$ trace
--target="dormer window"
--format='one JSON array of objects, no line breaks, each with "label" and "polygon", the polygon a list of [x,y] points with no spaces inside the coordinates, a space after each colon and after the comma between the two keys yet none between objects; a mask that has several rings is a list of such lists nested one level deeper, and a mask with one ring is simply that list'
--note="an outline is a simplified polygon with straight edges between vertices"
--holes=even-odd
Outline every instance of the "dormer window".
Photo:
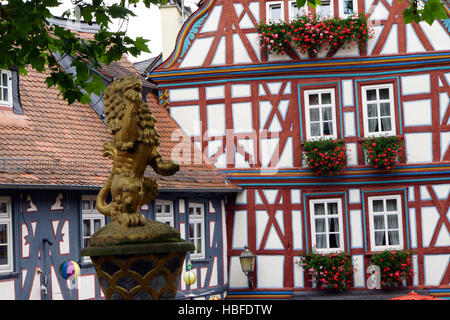
[{"label": "dormer window", "polygon": [[11,107],[12,105],[12,98],[11,77],[11,72],[9,71],[1,70],[0,85],[0,106],[6,106]]}]

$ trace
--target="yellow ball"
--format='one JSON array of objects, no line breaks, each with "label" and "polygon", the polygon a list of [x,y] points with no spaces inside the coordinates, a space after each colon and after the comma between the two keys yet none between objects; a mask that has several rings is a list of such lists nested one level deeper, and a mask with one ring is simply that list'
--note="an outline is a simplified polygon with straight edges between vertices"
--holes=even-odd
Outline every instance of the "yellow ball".
[{"label": "yellow ball", "polygon": [[183,278],[186,284],[191,285],[196,282],[196,274],[191,270],[185,273]]}]

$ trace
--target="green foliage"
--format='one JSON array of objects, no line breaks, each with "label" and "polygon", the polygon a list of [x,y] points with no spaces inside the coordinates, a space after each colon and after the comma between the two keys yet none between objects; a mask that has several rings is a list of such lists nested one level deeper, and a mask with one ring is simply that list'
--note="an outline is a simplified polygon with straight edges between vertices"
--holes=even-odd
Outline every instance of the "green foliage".
[{"label": "green foliage", "polygon": [[303,147],[305,159],[310,169],[315,172],[316,175],[328,175],[332,176],[341,174],[345,170],[347,161],[346,150],[345,143],[341,140],[322,139],[311,141],[305,141]]},{"label": "green foliage", "polygon": [[405,23],[409,23],[414,22],[419,23],[420,21],[424,21],[431,25],[436,19],[448,19],[447,14],[443,7],[443,5],[440,0],[427,0],[424,5],[423,8],[419,8],[417,1],[410,1],[410,6],[404,10],[402,14],[403,14]]},{"label": "green foliage", "polygon": [[300,260],[299,264],[313,279],[317,288],[323,289],[327,288],[330,289],[335,289],[342,291],[352,286],[353,284],[353,270],[352,259],[350,255],[346,253],[320,254],[313,251],[311,253],[300,256]]},{"label": "green foliage", "polygon": [[380,136],[366,139],[363,143],[363,148],[366,152],[368,164],[375,168],[378,168],[390,170],[394,169],[400,162],[404,158],[404,153],[403,140],[401,136]]},{"label": "green foliage", "polygon": [[[431,25],[436,19],[447,19],[447,15],[440,0],[427,0],[425,3],[423,8],[419,8],[418,4],[418,0],[410,0],[410,6],[402,13],[404,17],[404,22],[407,23],[424,21]],[[321,4],[321,0],[296,0],[297,6],[299,8],[303,7],[307,1],[309,6],[315,8],[316,6]],[[399,0],[400,2],[403,0]]]},{"label": "green foliage", "polygon": [[[104,90],[104,84],[94,70],[99,69],[103,63],[107,65],[122,58],[124,54],[138,55],[142,52],[149,52],[145,39],[138,37],[134,40],[122,32],[111,32],[109,28],[111,21],[116,18],[126,19],[134,14],[126,6],[139,2],[139,0],[118,1],[110,5],[101,0],[94,0],[88,3],[80,0],[73,1],[76,15],[88,24],[97,23],[99,27],[98,33],[91,39],[83,39],[76,33],[48,22],[52,16],[48,8],[58,7],[60,3],[56,0],[27,1],[23,0],[9,0],[0,4],[0,14],[2,18],[0,24],[0,69],[8,69],[15,66],[23,74],[27,74],[27,68],[31,68],[39,72],[50,71],[46,82],[49,87],[54,86],[60,90],[63,97],[70,103],[77,101],[86,103],[90,100],[89,95],[93,93],[99,93]],[[57,53],[61,56],[70,55],[75,58],[72,63],[77,75],[76,77],[65,72],[58,63],[53,53]],[[144,4],[148,7],[152,4],[166,3],[166,0],[143,0]],[[64,16],[69,16],[70,12],[66,12]]]},{"label": "green foliage", "polygon": [[344,45],[358,45],[360,49],[365,47],[368,39],[372,37],[371,32],[368,26],[366,17],[362,14],[358,15],[350,16],[344,19],[323,17],[318,15],[300,16],[290,22],[278,21],[277,22],[271,21],[267,24],[261,22],[258,26],[261,48],[265,49],[271,52],[285,54],[289,51],[291,47],[298,50],[303,53],[308,52],[310,56],[316,56],[322,46],[326,46],[326,50],[336,50]]},{"label": "green foliage", "polygon": [[412,251],[408,250],[404,250],[392,251],[387,250],[380,253],[374,254],[372,257],[372,264],[380,266],[381,278],[381,287],[388,287],[401,286],[403,279],[410,281],[414,275],[412,267]]}]

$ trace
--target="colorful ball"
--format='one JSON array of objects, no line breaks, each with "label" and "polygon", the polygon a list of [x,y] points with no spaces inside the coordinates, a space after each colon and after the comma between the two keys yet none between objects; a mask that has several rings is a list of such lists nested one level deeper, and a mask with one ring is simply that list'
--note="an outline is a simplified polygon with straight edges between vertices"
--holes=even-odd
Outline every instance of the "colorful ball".
[{"label": "colorful ball", "polygon": [[62,277],[66,280],[70,279],[71,280],[72,280],[78,277],[80,273],[80,267],[75,261],[69,260],[61,264],[59,268],[59,272]]},{"label": "colorful ball", "polygon": [[196,274],[191,270],[185,273],[183,278],[186,284],[191,285],[196,281]]}]

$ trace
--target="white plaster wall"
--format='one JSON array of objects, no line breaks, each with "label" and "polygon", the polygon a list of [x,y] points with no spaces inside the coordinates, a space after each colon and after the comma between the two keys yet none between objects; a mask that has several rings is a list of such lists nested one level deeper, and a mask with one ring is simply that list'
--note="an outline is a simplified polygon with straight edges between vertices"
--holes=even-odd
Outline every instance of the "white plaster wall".
[{"label": "white plaster wall", "polygon": [[247,211],[245,210],[236,210],[234,216],[234,222],[233,227],[234,225],[232,240],[232,248],[236,249],[242,248],[246,245],[248,244],[247,235],[248,230],[247,223]]},{"label": "white plaster wall", "polygon": [[277,255],[265,255],[263,256],[259,255],[256,259],[257,281],[257,288],[283,288],[284,272],[284,264],[285,256]]},{"label": "white plaster wall", "polygon": [[234,256],[230,257],[230,271],[229,278],[230,288],[248,288],[248,282],[247,278],[243,272],[241,266],[240,261],[238,256]]},{"label": "white plaster wall", "polygon": [[402,92],[404,95],[407,94],[430,93],[430,78],[429,74],[423,74],[425,75],[403,76],[401,79]]},{"label": "white plaster wall", "polygon": [[170,115],[178,124],[188,136],[201,136],[201,130],[199,110],[199,106],[194,105],[192,106],[186,106],[174,107],[170,108]]},{"label": "white plaster wall", "polygon": [[13,280],[7,279],[9,280],[1,280],[0,283],[0,300],[15,300],[15,281]]},{"label": "white plaster wall", "polygon": [[407,157],[407,163],[427,163],[432,162],[433,157],[432,156],[432,133],[409,133],[404,135],[405,137],[405,141]]},{"label": "white plaster wall", "polygon": [[350,214],[351,236],[351,244],[352,248],[361,248],[363,247],[362,230],[362,223],[361,210],[350,210]]},{"label": "white plaster wall", "polygon": [[439,285],[446,270],[449,263],[450,258],[450,254],[438,254],[434,255],[424,255],[424,284],[426,285],[435,286]]},{"label": "white plaster wall", "polygon": [[292,210],[291,214],[292,216],[292,229],[293,245],[293,249],[298,250],[302,250],[303,248],[302,233],[302,212],[299,210]]},{"label": "white plaster wall", "polygon": [[431,101],[432,100],[427,99],[423,100],[418,100],[405,102],[403,103],[404,113],[404,122],[405,126],[412,126],[431,125],[432,121]]}]

